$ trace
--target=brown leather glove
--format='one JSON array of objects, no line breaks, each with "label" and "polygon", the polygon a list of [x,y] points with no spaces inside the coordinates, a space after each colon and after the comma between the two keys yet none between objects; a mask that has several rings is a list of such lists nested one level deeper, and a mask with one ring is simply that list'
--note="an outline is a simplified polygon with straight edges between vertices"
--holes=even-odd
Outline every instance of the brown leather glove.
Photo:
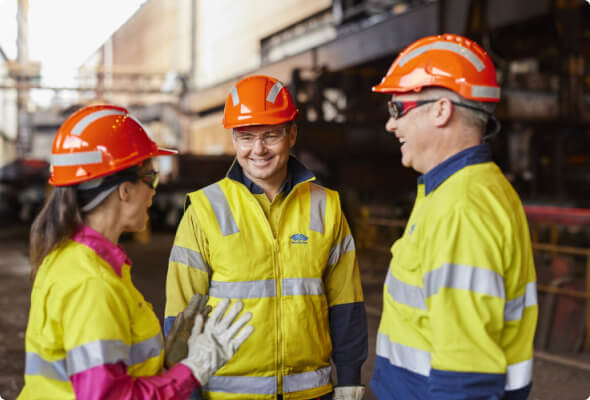
[{"label": "brown leather glove", "polygon": [[187,357],[188,353],[188,346],[187,341],[191,335],[196,316],[200,313],[205,321],[208,315],[212,310],[211,306],[207,305],[208,295],[194,294],[187,306],[177,317],[165,341],[165,367],[169,369],[176,364]]}]

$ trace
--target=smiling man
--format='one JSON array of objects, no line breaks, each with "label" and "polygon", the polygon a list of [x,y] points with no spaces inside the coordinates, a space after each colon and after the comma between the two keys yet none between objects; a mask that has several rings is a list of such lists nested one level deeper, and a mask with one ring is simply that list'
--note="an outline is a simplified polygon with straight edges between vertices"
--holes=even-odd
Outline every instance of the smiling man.
[{"label": "smiling man", "polygon": [[500,96],[493,63],[485,51],[473,41],[457,35],[441,35],[420,39],[401,52],[381,82],[372,90],[392,95],[388,105],[390,115],[385,128],[400,141],[403,165],[420,172],[416,201],[404,233],[391,247],[392,257],[384,285],[383,310],[377,338],[376,361],[371,386],[379,399],[468,399],[473,400],[526,399],[532,383],[533,341],[538,311],[536,299],[536,278],[527,221],[519,198],[491,157],[490,150],[483,140],[486,135],[494,136],[499,129],[499,122],[491,113]]},{"label": "smiling man", "polygon": [[[267,76],[252,76],[239,81],[228,95],[224,112],[223,126],[232,130],[236,159],[224,179],[188,195],[184,215],[179,225],[170,258],[168,274],[165,331],[188,303],[194,293],[208,294],[213,305],[223,298],[240,299],[253,316],[251,323],[255,328],[250,340],[241,347],[235,358],[210,379],[204,394],[209,399],[301,399],[361,400],[364,390],[360,378],[361,367],[367,356],[367,324],[354,241],[341,208],[338,194],[313,182],[315,175],[289,154],[297,138],[296,119],[298,112],[289,92],[278,80]],[[337,386],[332,388],[330,359],[336,367]]]}]

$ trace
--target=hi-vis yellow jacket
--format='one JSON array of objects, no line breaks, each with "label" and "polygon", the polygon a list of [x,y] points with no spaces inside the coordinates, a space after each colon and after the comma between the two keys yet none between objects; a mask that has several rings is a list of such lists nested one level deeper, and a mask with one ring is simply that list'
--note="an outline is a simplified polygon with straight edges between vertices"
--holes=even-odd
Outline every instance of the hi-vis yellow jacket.
[{"label": "hi-vis yellow jacket", "polygon": [[353,238],[340,206],[338,193],[311,182],[314,176],[292,157],[288,163],[293,184],[283,192],[284,197],[275,235],[258,201],[245,184],[239,163],[235,162],[226,178],[189,195],[190,202],[180,223],[170,258],[167,282],[166,327],[185,306],[195,292],[209,295],[211,303],[215,304],[222,298],[240,299],[252,314],[253,333],[230,362],[217,372],[204,389],[207,399],[275,399],[279,393],[287,400],[315,398],[330,392],[332,388],[330,358],[334,359],[340,384],[360,384],[360,369],[367,353],[367,336],[366,319]]},{"label": "hi-vis yellow jacket", "polygon": [[377,358],[371,385],[378,399],[525,399],[530,391],[533,361],[533,341],[538,311],[536,296],[536,277],[527,221],[519,198],[498,167],[493,163],[487,145],[480,145],[466,150],[448,159],[422,177],[415,204],[403,236],[391,247],[392,258],[384,287],[384,306],[377,339]]},{"label": "hi-vis yellow jacket", "polygon": [[161,375],[164,359],[163,341],[159,322],[151,307],[131,282],[130,263],[123,250],[85,225],[65,244],[52,251],[44,260],[34,281],[26,339],[25,385],[18,398],[22,400],[31,399],[166,399],[187,398],[197,385],[188,368],[180,363]]}]

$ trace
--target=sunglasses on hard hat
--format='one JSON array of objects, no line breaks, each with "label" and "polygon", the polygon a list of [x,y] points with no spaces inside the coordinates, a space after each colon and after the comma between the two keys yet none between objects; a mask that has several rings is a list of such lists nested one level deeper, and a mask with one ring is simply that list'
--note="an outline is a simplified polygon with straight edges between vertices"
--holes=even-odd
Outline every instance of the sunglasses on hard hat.
[{"label": "sunglasses on hard hat", "polygon": [[154,189],[158,186],[159,180],[159,172],[155,170],[153,170],[143,174],[139,174],[138,177],[141,181],[145,183],[153,189]]}]

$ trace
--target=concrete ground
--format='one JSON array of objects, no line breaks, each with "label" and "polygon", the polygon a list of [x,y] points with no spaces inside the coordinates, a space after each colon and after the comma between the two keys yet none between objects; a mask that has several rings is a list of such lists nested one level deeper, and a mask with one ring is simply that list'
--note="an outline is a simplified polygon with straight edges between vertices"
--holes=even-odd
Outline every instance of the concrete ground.
[{"label": "concrete ground", "polygon": [[[24,340],[30,296],[30,285],[28,281],[29,266],[26,257],[26,227],[0,230],[0,279],[2,283],[0,294],[0,399],[15,399],[23,384],[24,354]],[[133,275],[136,286],[153,305],[158,317],[162,320],[165,300],[164,285],[168,254],[173,238],[171,233],[158,233],[153,235],[149,243],[141,244],[124,237],[122,243],[134,262]],[[581,369],[568,367],[548,361],[537,359],[535,363],[533,392],[529,399],[538,400],[582,400],[590,396],[590,371]],[[369,357],[363,368],[363,379],[365,384],[369,383],[375,358],[375,339],[380,315],[382,282],[386,272],[387,261],[381,258],[361,257],[360,264],[368,314],[369,332]],[[575,358],[590,361],[590,354],[575,355]],[[365,399],[371,400],[376,398],[368,389]]]}]

